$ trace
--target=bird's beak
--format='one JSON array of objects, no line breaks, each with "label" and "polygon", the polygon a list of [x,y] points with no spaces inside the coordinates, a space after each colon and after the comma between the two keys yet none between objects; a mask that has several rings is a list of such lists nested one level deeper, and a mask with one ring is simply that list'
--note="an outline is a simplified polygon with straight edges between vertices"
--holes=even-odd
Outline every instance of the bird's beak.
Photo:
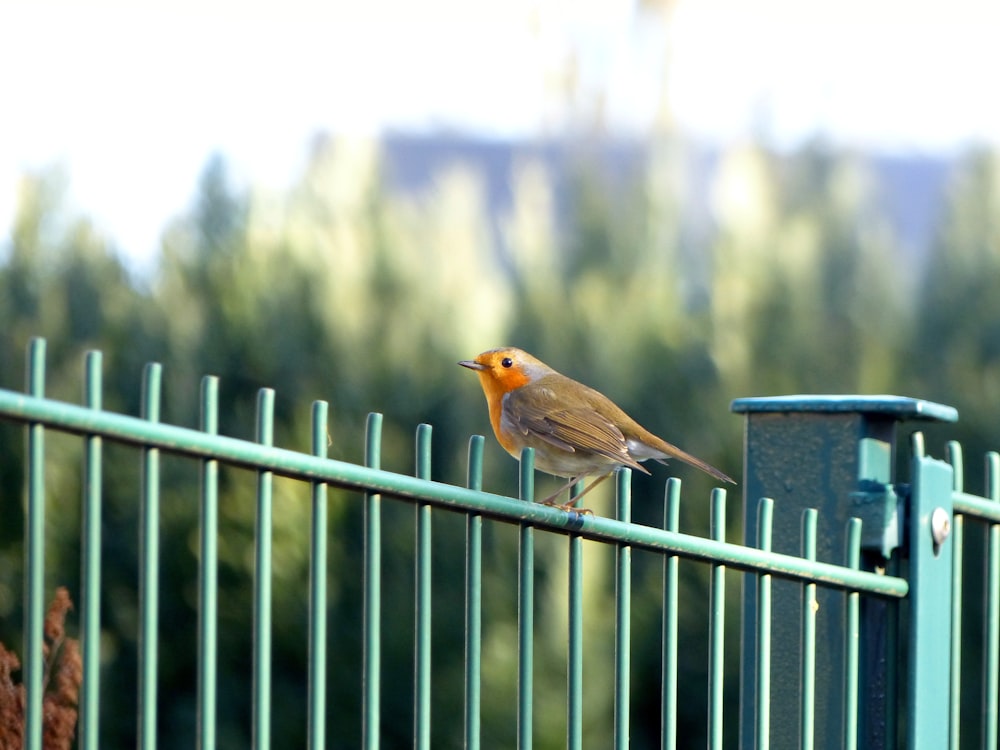
[{"label": "bird's beak", "polygon": [[464,360],[457,363],[462,366],[470,369],[479,371],[484,370],[489,368],[487,366],[473,360]]}]

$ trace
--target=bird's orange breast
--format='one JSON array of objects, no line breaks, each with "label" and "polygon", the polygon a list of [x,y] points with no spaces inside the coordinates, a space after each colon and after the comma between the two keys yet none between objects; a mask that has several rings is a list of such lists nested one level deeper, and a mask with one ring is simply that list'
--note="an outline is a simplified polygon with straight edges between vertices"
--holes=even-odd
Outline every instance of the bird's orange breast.
[{"label": "bird's orange breast", "polygon": [[503,399],[506,394],[529,383],[530,379],[527,375],[518,369],[511,369],[500,376],[490,371],[482,371],[478,373],[487,402],[490,420],[496,438],[507,452],[518,458],[522,446],[515,435],[505,430],[502,425]]}]

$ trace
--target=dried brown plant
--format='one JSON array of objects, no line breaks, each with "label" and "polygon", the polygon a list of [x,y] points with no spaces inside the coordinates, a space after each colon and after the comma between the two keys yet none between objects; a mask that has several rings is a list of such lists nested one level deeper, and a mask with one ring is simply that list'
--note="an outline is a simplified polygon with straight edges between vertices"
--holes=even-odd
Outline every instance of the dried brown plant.
[{"label": "dried brown plant", "polygon": [[[76,730],[79,691],[82,680],[82,660],[78,640],[65,636],[65,615],[73,607],[67,589],[60,587],[56,592],[45,619],[44,628],[43,657],[44,661],[42,723],[44,750],[70,750]],[[20,663],[16,655],[0,644],[0,750],[16,750],[22,747],[23,742],[26,696],[24,684],[14,684],[12,674],[20,669]]]},{"label": "dried brown plant", "polygon": [[25,710],[25,690],[23,685],[17,685],[13,682],[12,673],[20,670],[20,663],[16,655],[8,650],[0,642],[0,750],[20,750],[23,745],[23,721]]}]

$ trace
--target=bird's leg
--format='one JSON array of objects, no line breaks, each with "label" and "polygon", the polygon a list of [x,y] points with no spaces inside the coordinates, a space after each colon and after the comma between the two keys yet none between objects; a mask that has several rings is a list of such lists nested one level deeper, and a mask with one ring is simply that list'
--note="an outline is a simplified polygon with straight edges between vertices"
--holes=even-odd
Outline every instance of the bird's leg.
[{"label": "bird's leg", "polygon": [[571,498],[566,503],[556,506],[565,511],[575,511],[582,514],[593,515],[593,511],[586,508],[577,508],[576,505],[584,495],[588,493],[610,476],[614,472],[610,472],[597,478],[579,494]]},{"label": "bird's leg", "polygon": [[[546,499],[540,501],[541,504],[553,506],[562,507],[562,505],[555,503],[556,499],[564,492],[570,490],[575,483],[579,481],[580,477],[573,477],[565,484],[559,487],[559,489],[545,498]],[[575,497],[571,502],[575,502]]]},{"label": "bird's leg", "polygon": [[614,472],[609,472],[595,480],[579,494],[571,498],[565,503],[559,504],[555,502],[556,498],[564,491],[571,488],[580,478],[574,478],[555,493],[541,502],[544,504],[551,505],[565,511],[575,511],[579,513],[593,515],[593,511],[586,508],[576,508],[576,503],[585,495],[610,476]]}]

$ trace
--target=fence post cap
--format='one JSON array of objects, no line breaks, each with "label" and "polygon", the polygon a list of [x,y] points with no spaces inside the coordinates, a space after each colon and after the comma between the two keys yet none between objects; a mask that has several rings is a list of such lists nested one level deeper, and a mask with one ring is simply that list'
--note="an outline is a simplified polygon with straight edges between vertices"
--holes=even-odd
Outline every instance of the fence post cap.
[{"label": "fence post cap", "polygon": [[761,413],[858,413],[884,416],[898,421],[919,420],[946,422],[958,422],[958,411],[954,407],[921,399],[888,395],[842,395],[803,394],[771,397],[752,397],[735,399],[731,405],[731,411],[744,414]]}]

